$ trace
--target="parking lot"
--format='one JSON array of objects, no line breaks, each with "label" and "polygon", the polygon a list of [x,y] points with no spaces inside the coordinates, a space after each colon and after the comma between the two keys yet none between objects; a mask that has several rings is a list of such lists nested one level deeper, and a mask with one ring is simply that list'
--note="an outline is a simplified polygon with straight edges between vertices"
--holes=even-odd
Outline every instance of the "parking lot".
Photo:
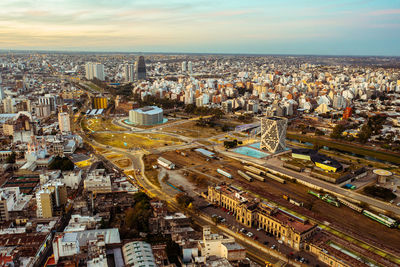
[{"label": "parking lot", "polygon": [[[316,260],[314,256],[303,251],[298,252],[287,246],[279,243],[277,239],[263,230],[261,229],[248,228],[237,222],[234,216],[227,210],[220,207],[215,207],[211,205],[206,206],[208,207],[202,208],[202,212],[213,218],[221,224],[223,224],[232,230],[256,241],[271,249],[275,249],[285,255],[289,258],[294,259],[300,261],[303,257],[303,262],[308,265],[313,266],[327,266],[317,260]],[[270,259],[265,259],[273,263],[277,261],[271,257]]]}]

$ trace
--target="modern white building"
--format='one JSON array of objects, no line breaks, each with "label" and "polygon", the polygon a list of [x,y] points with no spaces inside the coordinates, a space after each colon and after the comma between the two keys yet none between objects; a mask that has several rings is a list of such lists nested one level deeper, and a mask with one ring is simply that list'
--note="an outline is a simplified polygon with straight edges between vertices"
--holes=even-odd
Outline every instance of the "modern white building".
[{"label": "modern white building", "polygon": [[261,139],[260,148],[266,150],[271,153],[275,153],[283,151],[286,149],[286,132],[288,120],[283,117],[278,117],[265,117],[261,119]]},{"label": "modern white building", "polygon": [[70,133],[71,131],[70,122],[70,118],[68,113],[66,112],[60,112],[62,113],[58,113],[58,119],[60,131],[64,134],[66,133]]},{"label": "modern white building", "polygon": [[100,63],[87,62],[85,66],[86,74],[86,79],[91,80],[95,78],[100,79],[98,80],[104,81],[105,77],[104,70],[104,65]]},{"label": "modern white building", "polygon": [[187,70],[187,63],[188,62],[184,61],[182,63],[182,72],[186,72]]},{"label": "modern white building", "polygon": [[150,244],[147,243],[142,241],[133,241],[135,242],[131,242],[127,243],[122,247],[123,255],[126,266],[137,266],[156,267],[157,265],[155,261],[155,260],[152,249]]},{"label": "modern white building", "polygon": [[192,63],[190,60],[187,65],[188,66],[187,70],[190,74],[191,73],[193,72],[193,68]]},{"label": "modern white building", "polygon": [[156,106],[147,106],[145,107],[129,111],[129,121],[134,124],[139,125],[152,125],[159,124],[163,122],[163,109]]}]

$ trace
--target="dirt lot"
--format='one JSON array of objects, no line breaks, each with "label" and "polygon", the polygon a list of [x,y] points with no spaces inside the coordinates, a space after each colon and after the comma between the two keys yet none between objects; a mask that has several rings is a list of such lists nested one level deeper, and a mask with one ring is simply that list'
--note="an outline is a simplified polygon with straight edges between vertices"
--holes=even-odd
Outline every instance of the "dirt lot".
[{"label": "dirt lot", "polygon": [[[240,162],[225,157],[218,160],[213,159],[207,162],[207,158],[195,151],[185,150],[187,156],[183,156],[179,153],[173,151],[165,152],[162,156],[170,160],[176,164],[178,168],[183,168],[191,170],[195,170],[210,178],[209,181],[220,182],[224,181],[232,183],[238,186],[276,203],[286,207],[292,210],[316,219],[321,222],[327,221],[332,226],[356,237],[381,247],[387,243],[389,248],[400,248],[400,232],[396,229],[390,229],[344,206],[337,208],[307,193],[308,188],[299,184],[290,182],[282,184],[267,178],[265,182],[256,181],[250,182],[240,177],[237,173],[238,168],[244,171],[243,166]],[[284,193],[295,199],[304,203],[304,207],[298,207],[290,203],[281,197]],[[215,172],[218,167],[233,175],[233,181]]]},{"label": "dirt lot", "polygon": [[114,162],[118,167],[124,169],[122,168],[126,168],[130,166],[131,166],[132,163],[130,159],[124,158],[126,159],[121,159],[117,160]]},{"label": "dirt lot", "polygon": [[189,121],[184,123],[176,125],[172,125],[170,126],[166,125],[163,127],[163,131],[168,132],[175,133],[184,136],[194,138],[206,138],[221,134],[223,132],[220,128],[214,127],[216,128],[204,127],[196,126],[196,121]]}]

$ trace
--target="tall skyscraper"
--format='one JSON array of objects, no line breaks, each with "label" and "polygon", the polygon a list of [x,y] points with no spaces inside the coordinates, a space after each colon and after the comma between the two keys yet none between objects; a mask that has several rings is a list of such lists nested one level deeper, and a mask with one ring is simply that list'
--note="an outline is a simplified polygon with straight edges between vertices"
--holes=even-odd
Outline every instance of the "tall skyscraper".
[{"label": "tall skyscraper", "polygon": [[71,132],[70,124],[70,120],[69,115],[67,112],[60,112],[62,113],[58,113],[58,119],[60,131],[64,134],[65,133]]},{"label": "tall skyscraper", "polygon": [[261,140],[260,149],[266,149],[268,152],[273,153],[284,151],[286,148],[286,132],[288,119],[281,117],[265,117],[261,119]]},{"label": "tall skyscraper", "polygon": [[123,76],[125,81],[129,82],[133,82],[134,80],[134,75],[135,69],[133,64],[125,64],[123,67]]},{"label": "tall skyscraper", "polygon": [[103,65],[99,63],[87,62],[85,66],[86,75],[86,79],[91,80],[94,78],[96,78],[102,81],[104,81],[105,77],[104,72],[104,65]]},{"label": "tall skyscraper", "polygon": [[146,70],[145,61],[143,56],[139,56],[137,62],[135,63],[136,71],[136,80],[145,80],[146,78]]},{"label": "tall skyscraper", "polygon": [[182,63],[182,72],[186,72],[187,70],[187,63],[188,62],[184,61]]},{"label": "tall skyscraper", "polygon": [[193,72],[192,62],[190,60],[188,63],[188,72],[191,73]]},{"label": "tall skyscraper", "polygon": [[2,82],[1,73],[0,75],[0,100],[3,100],[4,98],[4,91],[2,86]]}]

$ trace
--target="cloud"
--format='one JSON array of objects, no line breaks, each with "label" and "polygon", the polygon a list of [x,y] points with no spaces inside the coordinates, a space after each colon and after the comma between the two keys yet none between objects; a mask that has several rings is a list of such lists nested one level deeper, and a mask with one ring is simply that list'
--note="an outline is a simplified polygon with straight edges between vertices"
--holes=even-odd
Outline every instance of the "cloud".
[{"label": "cloud", "polygon": [[378,10],[367,13],[372,16],[378,16],[395,15],[400,15],[400,9],[386,9],[382,10]]}]

